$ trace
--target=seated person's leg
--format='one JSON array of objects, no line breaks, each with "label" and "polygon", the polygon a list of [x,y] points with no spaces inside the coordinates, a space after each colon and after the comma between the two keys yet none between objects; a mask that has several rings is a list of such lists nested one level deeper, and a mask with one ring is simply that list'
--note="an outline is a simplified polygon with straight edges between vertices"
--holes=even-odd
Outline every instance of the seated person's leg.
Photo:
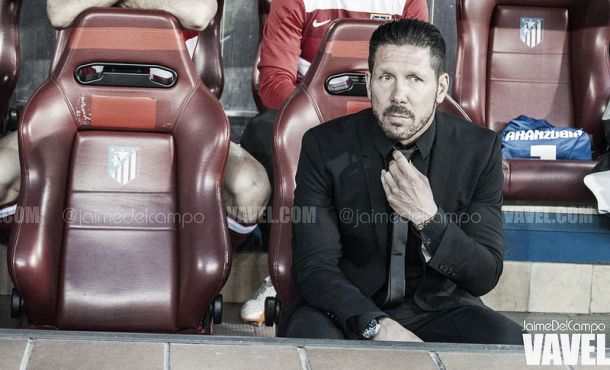
[{"label": "seated person's leg", "polygon": [[273,183],[272,147],[273,139],[273,128],[277,112],[277,110],[267,109],[251,119],[247,124],[241,137],[240,142],[241,146],[253,156],[256,160],[262,164],[266,171],[270,181]]},{"label": "seated person's leg", "polygon": [[224,199],[227,211],[232,246],[237,248],[253,230],[267,203],[270,195],[270,184],[264,169],[253,157],[237,144],[231,142],[228,161],[226,167],[223,188]]},{"label": "seated person's leg", "polygon": [[[271,194],[268,206],[267,212],[270,212],[273,200],[273,185],[274,183],[272,157],[273,131],[277,111],[272,109],[266,109],[251,119],[247,124],[240,139],[241,146],[257,160],[264,167],[271,185]],[[267,246],[269,242],[270,224],[265,222],[258,224],[261,230],[263,245]],[[267,217],[272,216],[268,213]]]},{"label": "seated person's leg", "polygon": [[307,305],[303,305],[294,312],[287,323],[284,332],[282,336],[293,338],[310,338],[333,339],[346,339],[346,336],[337,324],[321,311],[312,307]]},{"label": "seated person's leg", "polygon": [[[227,209],[228,223],[232,247],[236,248],[247,238],[254,229],[268,202],[271,190],[270,184],[263,166],[247,152],[237,144],[231,142],[228,161],[226,168],[223,189],[224,198]],[[244,304],[240,314],[243,321],[257,325],[261,325],[264,319],[264,301],[267,296],[275,296],[276,293],[268,276],[256,293],[254,297]]]},{"label": "seated person's leg", "polygon": [[522,334],[526,333],[520,325],[505,316],[487,307],[468,305],[437,312],[431,312],[429,316],[421,322],[405,326],[426,342],[478,343],[489,344],[506,344],[523,345]]},{"label": "seated person's leg", "polygon": [[16,199],[19,193],[20,179],[20,168],[18,146],[17,132],[13,132],[0,139],[0,204],[2,204]]}]

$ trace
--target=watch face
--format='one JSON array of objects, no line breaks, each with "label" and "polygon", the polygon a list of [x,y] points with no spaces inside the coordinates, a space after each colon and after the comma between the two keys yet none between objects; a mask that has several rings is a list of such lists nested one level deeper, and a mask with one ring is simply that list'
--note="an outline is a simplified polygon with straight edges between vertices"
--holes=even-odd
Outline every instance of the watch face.
[{"label": "watch face", "polygon": [[378,333],[380,329],[380,325],[379,320],[376,319],[372,319],[363,331],[362,334],[363,338],[368,339],[374,338]]}]

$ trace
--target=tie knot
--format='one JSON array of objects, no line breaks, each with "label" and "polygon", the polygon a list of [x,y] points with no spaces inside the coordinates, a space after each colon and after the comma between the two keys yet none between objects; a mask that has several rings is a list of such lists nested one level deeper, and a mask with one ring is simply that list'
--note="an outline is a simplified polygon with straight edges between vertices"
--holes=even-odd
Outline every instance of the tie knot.
[{"label": "tie knot", "polygon": [[417,148],[416,146],[406,147],[403,145],[395,146],[395,149],[400,151],[406,158],[407,160],[411,160],[411,159]]}]

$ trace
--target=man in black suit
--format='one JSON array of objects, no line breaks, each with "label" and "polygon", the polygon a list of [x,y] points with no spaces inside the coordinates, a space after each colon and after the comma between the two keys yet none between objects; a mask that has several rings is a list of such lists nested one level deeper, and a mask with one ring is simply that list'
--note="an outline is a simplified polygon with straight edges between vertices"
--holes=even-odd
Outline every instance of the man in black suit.
[{"label": "man in black suit", "polygon": [[501,165],[500,141],[496,133],[435,110],[444,99],[448,88],[448,76],[445,72],[445,43],[438,29],[429,23],[411,19],[404,19],[383,24],[372,34],[369,50],[369,71],[366,77],[368,95],[373,108],[337,119],[309,130],[304,136],[296,178],[295,207],[314,207],[316,214],[314,223],[293,223],[293,259],[292,274],[297,292],[295,301],[280,324],[280,334],[292,337],[350,338],[407,341],[435,341],[522,344],[521,326],[483,305],[479,297],[494,288],[502,272],[503,260],[503,235],[501,212],[503,175]]}]

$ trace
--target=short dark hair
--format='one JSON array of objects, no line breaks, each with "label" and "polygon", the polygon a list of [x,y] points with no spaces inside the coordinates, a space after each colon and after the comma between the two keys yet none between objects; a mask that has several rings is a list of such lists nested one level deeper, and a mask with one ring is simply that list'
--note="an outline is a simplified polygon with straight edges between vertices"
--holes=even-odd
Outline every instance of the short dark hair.
[{"label": "short dark hair", "polygon": [[409,19],[404,18],[387,22],[379,26],[372,34],[369,45],[369,55],[368,59],[369,73],[373,71],[377,49],[383,45],[393,45],[400,46],[409,45],[424,48],[429,47],[430,51],[432,66],[435,71],[437,77],[445,72],[445,63],[446,45],[441,33],[435,26],[429,23],[415,19]]}]

